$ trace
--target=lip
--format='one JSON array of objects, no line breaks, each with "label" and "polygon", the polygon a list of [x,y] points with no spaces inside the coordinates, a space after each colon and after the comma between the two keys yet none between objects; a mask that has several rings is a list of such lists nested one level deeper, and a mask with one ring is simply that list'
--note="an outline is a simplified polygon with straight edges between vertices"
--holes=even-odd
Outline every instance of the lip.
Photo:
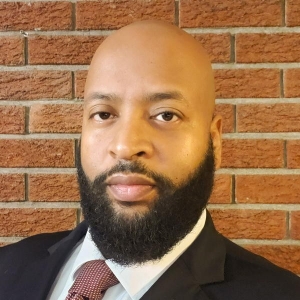
[{"label": "lip", "polygon": [[155,185],[155,182],[151,179],[145,176],[145,175],[134,173],[128,174],[118,173],[111,176],[106,180],[106,184],[109,185],[114,185],[118,184],[125,185]]},{"label": "lip", "polygon": [[122,201],[130,202],[149,201],[153,200],[156,195],[156,191],[155,182],[151,179],[143,175],[134,173],[132,174],[124,174],[118,173],[120,174],[115,174],[108,178],[106,181],[108,192],[115,200]]}]

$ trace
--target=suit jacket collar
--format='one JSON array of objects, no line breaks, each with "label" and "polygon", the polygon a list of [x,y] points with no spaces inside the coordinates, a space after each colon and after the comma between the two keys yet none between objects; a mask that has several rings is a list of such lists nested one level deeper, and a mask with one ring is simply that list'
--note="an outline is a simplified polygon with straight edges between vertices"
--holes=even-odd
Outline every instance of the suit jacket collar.
[{"label": "suit jacket collar", "polygon": [[61,246],[65,244],[71,245],[72,244],[76,245],[76,243],[82,239],[86,234],[88,227],[86,221],[82,221],[73,231],[71,231],[69,235],[68,235],[64,238],[52,246],[48,248],[48,251],[50,255],[55,254],[55,253],[58,249],[59,252]]},{"label": "suit jacket collar", "polygon": [[[18,286],[18,295],[22,295],[22,299],[26,299],[37,300],[46,299],[49,292],[57,275],[69,254],[78,242],[85,234],[87,230],[87,226],[85,222],[83,222],[79,225],[67,236],[49,248],[44,250],[44,253],[34,262],[28,265],[27,269],[21,276]],[[34,277],[30,274],[36,275]]]},{"label": "suit jacket collar", "polygon": [[224,270],[226,251],[222,236],[215,230],[212,220],[209,214],[207,214],[206,224],[200,234],[194,242],[183,254],[160,278],[148,291],[140,300],[161,299],[165,300],[170,299],[182,299],[189,300],[193,299],[202,300],[209,300],[208,296],[201,290],[201,285],[210,283],[219,282],[224,280]]}]

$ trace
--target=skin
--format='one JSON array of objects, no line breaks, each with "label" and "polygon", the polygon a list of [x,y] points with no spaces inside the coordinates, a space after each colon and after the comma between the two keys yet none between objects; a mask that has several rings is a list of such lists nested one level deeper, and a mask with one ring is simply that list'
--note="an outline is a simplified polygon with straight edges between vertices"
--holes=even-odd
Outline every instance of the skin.
[{"label": "skin", "polygon": [[[167,177],[177,186],[181,185],[202,161],[211,137],[214,150],[216,170],[221,164],[221,116],[213,116],[215,96],[213,75],[209,59],[201,45],[188,34],[174,26],[160,21],[142,21],[127,26],[117,31],[106,39],[97,50],[91,62],[85,88],[83,122],[81,142],[81,159],[83,170],[92,182],[98,174],[110,169],[119,162],[139,161],[150,170]],[[129,216],[137,212],[142,213],[148,210],[150,205],[157,196],[154,179],[138,174],[118,173],[109,178],[107,190],[115,210]]]}]

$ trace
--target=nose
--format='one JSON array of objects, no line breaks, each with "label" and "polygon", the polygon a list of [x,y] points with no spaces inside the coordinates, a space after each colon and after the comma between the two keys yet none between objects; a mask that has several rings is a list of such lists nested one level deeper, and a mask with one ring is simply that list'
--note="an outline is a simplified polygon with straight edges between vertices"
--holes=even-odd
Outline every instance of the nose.
[{"label": "nose", "polygon": [[114,135],[109,146],[109,153],[114,159],[119,160],[134,160],[141,157],[148,158],[152,156],[154,150],[153,145],[151,139],[152,138],[150,126],[146,124],[146,120],[136,119],[131,119],[127,121],[123,120],[118,121],[114,129]]}]

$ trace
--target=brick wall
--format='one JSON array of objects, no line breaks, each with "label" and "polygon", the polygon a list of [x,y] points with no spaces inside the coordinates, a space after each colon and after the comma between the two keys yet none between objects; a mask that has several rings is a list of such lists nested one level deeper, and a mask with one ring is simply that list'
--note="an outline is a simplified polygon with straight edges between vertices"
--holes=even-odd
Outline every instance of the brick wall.
[{"label": "brick wall", "polygon": [[178,25],[201,41],[211,56],[216,78],[217,110],[224,118],[223,168],[217,173],[215,190],[209,206],[218,229],[228,237],[248,248],[295,272],[300,274],[300,67],[300,0],[246,0],[240,1],[218,0],[156,0],[48,1],[0,1],[0,237],[0,244],[7,244],[36,233],[70,229],[80,220],[79,201],[75,172],[75,153],[80,135],[83,88],[87,68],[93,53],[101,41],[115,29],[139,19],[163,19]]}]

